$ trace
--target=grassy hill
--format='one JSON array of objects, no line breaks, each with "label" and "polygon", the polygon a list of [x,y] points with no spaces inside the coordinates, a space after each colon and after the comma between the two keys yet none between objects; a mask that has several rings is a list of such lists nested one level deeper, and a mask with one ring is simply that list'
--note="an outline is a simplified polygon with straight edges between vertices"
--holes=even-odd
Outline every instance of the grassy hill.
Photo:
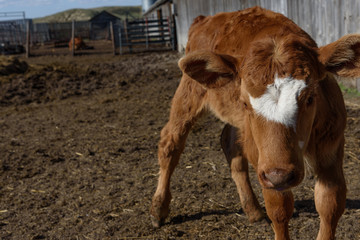
[{"label": "grassy hill", "polygon": [[61,12],[41,18],[37,18],[33,19],[34,23],[55,22],[69,22],[73,20],[78,21],[85,21],[89,20],[96,15],[104,10],[110,13],[123,19],[127,17],[130,19],[135,18],[141,18],[141,6],[137,6],[119,7],[113,6],[115,7],[103,7],[88,9],[72,9]]}]

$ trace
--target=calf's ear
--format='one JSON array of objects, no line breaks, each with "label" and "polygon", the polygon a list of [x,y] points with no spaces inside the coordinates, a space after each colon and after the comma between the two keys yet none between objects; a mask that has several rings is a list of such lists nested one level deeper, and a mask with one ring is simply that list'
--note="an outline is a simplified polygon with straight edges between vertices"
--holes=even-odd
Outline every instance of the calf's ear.
[{"label": "calf's ear", "polygon": [[351,34],[345,36],[334,42],[319,48],[319,60],[323,63],[327,70],[341,77],[360,77],[360,34]]},{"label": "calf's ear", "polygon": [[181,58],[179,62],[179,66],[183,73],[187,75],[201,84],[207,88],[215,88],[223,86],[234,79],[237,73],[237,65],[238,67],[237,59],[233,57],[228,55],[224,55],[216,54],[212,52],[208,51],[196,51],[186,55],[185,57]]}]

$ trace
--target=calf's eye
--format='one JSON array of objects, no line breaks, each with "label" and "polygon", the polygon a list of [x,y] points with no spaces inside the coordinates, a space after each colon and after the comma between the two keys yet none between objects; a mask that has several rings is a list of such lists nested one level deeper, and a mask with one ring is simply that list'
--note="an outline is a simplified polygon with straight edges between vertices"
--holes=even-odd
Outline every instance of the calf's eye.
[{"label": "calf's eye", "polygon": [[243,104],[245,109],[249,108],[248,107],[247,103],[245,101]]},{"label": "calf's eye", "polygon": [[310,96],[307,100],[306,104],[308,105],[306,106],[310,106],[313,102],[313,96]]}]

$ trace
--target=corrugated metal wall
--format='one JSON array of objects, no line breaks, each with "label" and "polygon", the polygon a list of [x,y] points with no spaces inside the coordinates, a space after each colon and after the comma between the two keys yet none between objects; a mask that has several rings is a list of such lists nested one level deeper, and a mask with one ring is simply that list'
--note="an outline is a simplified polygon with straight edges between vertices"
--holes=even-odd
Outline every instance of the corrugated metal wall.
[{"label": "corrugated metal wall", "polygon": [[283,14],[291,19],[307,32],[315,39],[319,46],[329,43],[336,40],[342,36],[349,33],[360,33],[360,0],[173,0],[175,7],[176,20],[177,28],[178,48],[181,52],[186,46],[188,30],[194,18],[200,15],[213,15],[219,12],[229,12],[243,9],[257,5]]}]

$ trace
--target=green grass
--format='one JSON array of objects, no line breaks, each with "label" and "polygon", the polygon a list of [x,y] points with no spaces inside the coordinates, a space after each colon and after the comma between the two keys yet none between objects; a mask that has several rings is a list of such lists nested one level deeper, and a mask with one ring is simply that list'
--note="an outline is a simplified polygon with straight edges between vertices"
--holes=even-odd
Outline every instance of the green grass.
[{"label": "green grass", "polygon": [[346,94],[350,97],[360,97],[360,92],[358,91],[356,91],[358,90],[354,88],[350,88],[345,86],[341,83],[339,83],[340,88],[342,91],[342,92]]},{"label": "green grass", "polygon": [[141,6],[137,6],[119,7],[113,6],[115,7],[103,7],[88,9],[71,9],[41,18],[37,18],[33,19],[33,23],[43,23],[66,22],[71,22],[72,20],[79,21],[87,21],[104,10],[124,20],[127,16],[129,19],[136,18],[141,18]]}]

